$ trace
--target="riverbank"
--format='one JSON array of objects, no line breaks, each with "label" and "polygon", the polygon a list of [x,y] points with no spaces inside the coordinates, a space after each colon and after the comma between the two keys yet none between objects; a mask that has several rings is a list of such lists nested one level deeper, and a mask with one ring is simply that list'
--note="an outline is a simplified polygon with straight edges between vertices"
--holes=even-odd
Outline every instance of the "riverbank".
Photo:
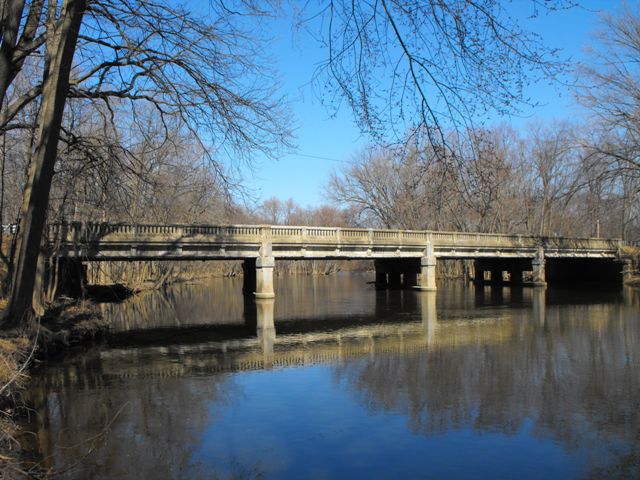
[{"label": "riverbank", "polygon": [[20,445],[17,439],[20,431],[16,423],[21,407],[20,394],[27,384],[28,378],[27,372],[35,350],[36,340],[31,333],[12,331],[10,332],[2,332],[0,339],[0,478],[7,478],[28,477],[28,473],[22,469],[20,454]]},{"label": "riverbank", "polygon": [[28,408],[22,401],[22,394],[29,381],[29,371],[34,363],[64,354],[69,348],[98,339],[108,331],[108,322],[102,318],[96,304],[90,301],[63,299],[51,307],[41,319],[19,329],[0,331],[0,479],[9,478],[47,478],[50,473],[43,470],[42,465],[26,462],[22,455],[18,437],[26,434],[17,427],[19,417],[30,414]]}]

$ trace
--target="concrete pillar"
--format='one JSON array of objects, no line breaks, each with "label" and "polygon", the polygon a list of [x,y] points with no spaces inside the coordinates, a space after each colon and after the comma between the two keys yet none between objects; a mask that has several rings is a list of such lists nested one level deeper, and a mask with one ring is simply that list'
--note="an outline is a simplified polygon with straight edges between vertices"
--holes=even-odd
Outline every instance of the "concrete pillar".
[{"label": "concrete pillar", "polygon": [[273,272],[275,265],[275,260],[273,256],[271,242],[264,240],[259,251],[259,255],[256,259],[255,263],[256,281],[255,295],[256,299],[267,299],[275,297],[273,282]]},{"label": "concrete pillar", "polygon": [[273,272],[275,265],[275,260],[273,256],[261,256],[256,259],[256,266],[255,270],[256,274],[256,286],[255,295],[256,299],[267,299],[275,297],[273,282]]},{"label": "concrete pillar", "polygon": [[544,251],[543,247],[539,247],[535,257],[532,261],[533,281],[533,286],[546,287],[547,284],[546,277]]},{"label": "concrete pillar", "polygon": [[263,352],[263,361],[265,368],[269,368],[273,365],[274,345],[276,334],[274,319],[274,310],[275,298],[256,298],[255,302],[256,308],[256,334]]},{"label": "concrete pillar", "polygon": [[428,242],[425,250],[425,254],[420,261],[420,284],[416,288],[425,291],[436,291],[436,258],[430,243]]}]

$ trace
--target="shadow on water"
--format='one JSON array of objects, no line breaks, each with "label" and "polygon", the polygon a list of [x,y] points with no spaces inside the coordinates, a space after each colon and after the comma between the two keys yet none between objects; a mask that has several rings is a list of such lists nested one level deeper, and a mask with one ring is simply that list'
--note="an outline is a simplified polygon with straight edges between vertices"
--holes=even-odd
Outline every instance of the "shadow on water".
[{"label": "shadow on water", "polygon": [[640,295],[631,288],[617,291],[488,287],[477,290],[464,284],[446,284],[437,292],[375,291],[361,275],[278,279],[276,301],[244,300],[238,280],[223,280],[197,286],[180,285],[163,295],[144,295],[104,309],[115,325],[110,345],[42,368],[35,373],[30,396],[37,413],[29,426],[37,433],[29,445],[34,455],[56,470],[72,466],[67,478],[214,478],[388,477],[393,474],[414,477],[428,472],[437,477],[476,478],[479,471],[493,478],[638,478],[640,454]]}]

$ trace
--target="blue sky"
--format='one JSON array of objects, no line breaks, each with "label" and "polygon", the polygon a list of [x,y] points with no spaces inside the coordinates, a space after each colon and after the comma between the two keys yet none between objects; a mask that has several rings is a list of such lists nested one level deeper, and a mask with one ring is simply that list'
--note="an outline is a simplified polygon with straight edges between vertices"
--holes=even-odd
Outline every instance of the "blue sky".
[{"label": "blue sky", "polygon": [[[276,60],[284,92],[289,98],[296,128],[295,135],[296,150],[276,161],[257,156],[253,169],[244,171],[244,181],[259,201],[275,196],[284,200],[292,197],[299,205],[308,207],[327,202],[324,192],[330,173],[349,162],[353,154],[366,145],[368,141],[359,131],[348,108],[342,108],[335,116],[321,104],[310,83],[314,70],[325,54],[313,41],[302,34],[292,33],[290,20],[281,19],[275,25],[272,57]],[[521,18],[524,27],[539,34],[547,46],[561,49],[563,57],[570,57],[575,61],[585,59],[584,47],[593,41],[593,33],[598,25],[598,11],[615,9],[620,2],[601,0],[580,1],[581,7],[549,14],[542,12],[535,18],[529,18],[533,3],[529,0],[514,0],[507,5],[514,17]],[[509,123],[518,128],[526,128],[527,123],[534,119],[545,121],[555,119],[579,119],[584,113],[575,103],[569,88],[562,85],[549,85],[545,82],[530,87],[526,92],[531,100],[542,105],[533,109],[524,109],[518,117],[496,118],[491,121]]]}]

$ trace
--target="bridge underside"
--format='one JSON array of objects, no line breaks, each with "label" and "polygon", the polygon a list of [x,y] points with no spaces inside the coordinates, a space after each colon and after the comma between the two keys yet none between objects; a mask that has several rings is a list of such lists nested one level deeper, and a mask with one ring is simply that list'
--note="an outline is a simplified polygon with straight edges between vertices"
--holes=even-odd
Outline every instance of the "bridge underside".
[{"label": "bridge underside", "polygon": [[622,284],[623,276],[625,273],[625,263],[614,259],[598,259],[594,258],[590,259],[580,258],[549,258],[546,262],[546,278],[549,283],[558,283],[569,282],[573,283],[582,282],[591,282],[614,283]]},{"label": "bridge underside", "polygon": [[[550,283],[568,283],[593,282],[622,284],[625,263],[613,258],[514,258],[484,257],[474,259],[474,269],[473,280],[478,285],[488,284],[521,286],[525,285],[543,287]],[[436,291],[436,266],[438,258],[433,253],[426,255],[418,257],[391,257],[374,259],[375,277],[375,285],[377,289],[415,289],[429,291]],[[273,256],[260,256],[242,259],[243,277],[243,293],[266,299],[275,297],[273,274],[277,259]],[[80,258],[63,258],[58,261],[64,267],[59,276],[61,283],[58,292],[74,296],[79,295],[86,280],[86,271]],[[445,260],[460,260],[446,256]],[[327,257],[308,257],[305,259],[325,258]]]}]

